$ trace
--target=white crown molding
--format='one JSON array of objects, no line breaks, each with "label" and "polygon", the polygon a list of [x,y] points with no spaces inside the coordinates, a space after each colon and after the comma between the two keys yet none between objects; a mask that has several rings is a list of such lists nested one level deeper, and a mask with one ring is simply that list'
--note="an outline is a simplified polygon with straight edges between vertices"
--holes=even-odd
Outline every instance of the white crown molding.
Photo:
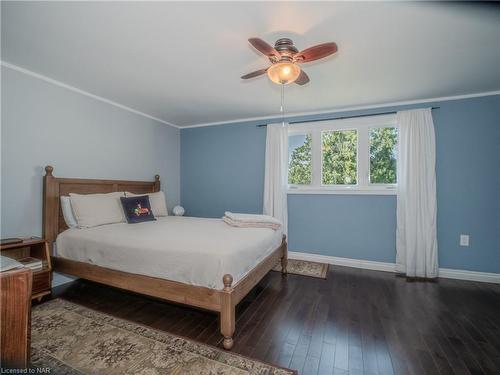
[{"label": "white crown molding", "polygon": [[[290,259],[304,260],[354,268],[388,272],[395,272],[395,264],[382,262],[363,260],[329,256],[302,252],[289,252],[288,255]],[[465,270],[443,268],[439,268],[439,277],[444,278],[464,280],[500,284],[500,273],[495,273],[481,272]]]},{"label": "white crown molding", "polygon": [[[385,108],[389,107],[409,105],[422,104],[436,102],[449,101],[489,96],[500,95],[500,90],[494,91],[459,95],[455,96],[441,97],[404,101],[386,103],[382,103],[370,105],[360,106],[343,107],[334,109],[318,111],[300,112],[291,112],[285,115],[288,120],[297,117],[323,115],[354,111]],[[270,116],[266,116],[243,118],[218,122],[213,122],[189,125],[182,126],[179,128],[184,129],[222,125],[258,121],[272,121],[282,119],[281,115],[274,115]]]},{"label": "white crown molding", "polygon": [[7,62],[2,60],[1,65],[5,67],[22,73],[44,81],[49,83],[66,89],[85,96],[89,97],[93,99],[116,107],[129,112],[139,115],[164,124],[174,127],[179,129],[179,126],[161,119],[137,110],[100,96],[91,93],[73,86],[66,84],[62,82],[43,75],[32,71]]},{"label": "white crown molding", "polygon": [[[267,121],[280,120],[282,115],[262,116],[235,119],[224,121],[204,123],[180,126],[175,124],[121,104],[111,100],[67,84],[8,62],[1,60],[1,65],[5,67],[25,74],[55,85],[108,104],[130,112],[179,129],[184,129],[242,123],[256,121]],[[371,105],[344,107],[319,111],[297,112],[291,112],[287,114],[287,118],[307,116],[317,116],[336,113],[353,111],[375,109],[397,106],[420,104],[435,102],[448,101],[472,98],[487,96],[500,95],[500,90],[485,92],[468,94],[455,96],[441,97],[414,100],[375,104]]]}]

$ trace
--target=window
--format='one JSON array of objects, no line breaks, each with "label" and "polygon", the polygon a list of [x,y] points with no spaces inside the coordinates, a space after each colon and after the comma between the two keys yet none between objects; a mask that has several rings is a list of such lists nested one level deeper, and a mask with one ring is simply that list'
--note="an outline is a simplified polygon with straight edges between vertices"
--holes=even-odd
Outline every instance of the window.
[{"label": "window", "polygon": [[397,144],[397,128],[393,127],[387,127],[381,128],[370,129],[370,184],[396,184],[396,166]]},{"label": "window", "polygon": [[289,165],[288,180],[289,184],[302,185],[310,185],[312,181],[311,177],[312,175],[311,152],[311,134],[298,134],[289,136]]},{"label": "window", "polygon": [[344,193],[379,194],[395,194],[397,153],[397,128],[395,122],[395,115],[384,115],[346,119],[322,121],[289,125],[289,161],[288,180],[290,193],[327,193],[340,194]]},{"label": "window", "polygon": [[357,130],[341,130],[339,131],[325,131],[321,133],[322,151],[322,185],[356,185],[357,181]]}]

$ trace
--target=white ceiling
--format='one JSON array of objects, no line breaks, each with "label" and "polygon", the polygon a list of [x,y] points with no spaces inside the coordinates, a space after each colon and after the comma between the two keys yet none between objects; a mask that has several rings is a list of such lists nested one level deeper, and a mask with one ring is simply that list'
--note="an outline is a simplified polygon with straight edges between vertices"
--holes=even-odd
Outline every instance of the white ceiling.
[{"label": "white ceiling", "polygon": [[289,85],[286,89],[286,112],[309,112],[355,106],[493,91],[500,89],[500,6],[495,4],[438,3],[280,2],[18,2],[2,1],[2,60],[122,104],[180,126],[276,115],[279,111],[279,87],[263,77],[243,82],[239,77],[243,74],[266,66],[267,60],[248,45],[247,37],[260,37],[272,44],[278,37],[291,37],[299,49],[327,41],[336,41],[340,51],[332,57],[302,66],[312,80],[307,86]]}]

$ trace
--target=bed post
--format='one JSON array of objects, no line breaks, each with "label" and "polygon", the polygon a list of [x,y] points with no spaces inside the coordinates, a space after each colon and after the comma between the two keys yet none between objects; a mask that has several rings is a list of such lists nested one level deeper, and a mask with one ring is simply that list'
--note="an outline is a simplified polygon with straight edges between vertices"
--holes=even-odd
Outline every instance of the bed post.
[{"label": "bed post", "polygon": [[281,262],[281,266],[282,274],[285,275],[287,274],[288,254],[287,246],[286,235],[283,235],[282,242],[282,249]]},{"label": "bed post", "polygon": [[220,329],[223,336],[223,347],[227,350],[231,350],[234,344],[233,340],[233,336],[235,329],[235,305],[232,298],[233,290],[232,286],[233,278],[230,274],[225,274],[223,278],[224,289],[222,290],[221,299],[220,322]]},{"label": "bed post", "polygon": [[43,237],[49,242],[50,246],[57,236],[58,232],[57,218],[59,214],[59,207],[58,186],[52,173],[54,168],[48,164],[45,168],[46,173],[43,178],[43,225],[42,223],[43,231]]}]

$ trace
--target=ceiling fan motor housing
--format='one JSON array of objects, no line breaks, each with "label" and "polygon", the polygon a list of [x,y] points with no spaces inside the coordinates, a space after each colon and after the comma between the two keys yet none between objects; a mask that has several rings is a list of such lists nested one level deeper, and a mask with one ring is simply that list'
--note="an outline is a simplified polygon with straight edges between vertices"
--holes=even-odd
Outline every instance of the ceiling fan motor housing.
[{"label": "ceiling fan motor housing", "polygon": [[275,49],[283,56],[290,56],[290,57],[299,52],[298,51],[298,50],[294,45],[292,40],[288,38],[279,38],[275,43]]}]

